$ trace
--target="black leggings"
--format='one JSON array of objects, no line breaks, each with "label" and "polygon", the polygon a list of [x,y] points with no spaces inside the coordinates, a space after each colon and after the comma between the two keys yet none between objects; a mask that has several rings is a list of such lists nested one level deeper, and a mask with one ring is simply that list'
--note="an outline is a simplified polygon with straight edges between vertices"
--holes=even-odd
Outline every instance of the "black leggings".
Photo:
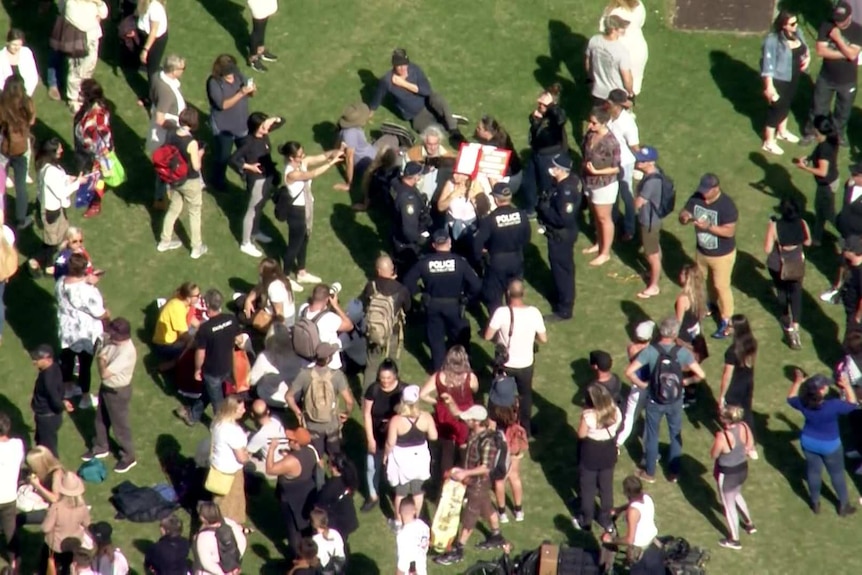
[{"label": "black leggings", "polygon": [[[148,82],[148,90],[146,94],[138,94],[138,97],[147,100],[150,98],[150,91],[152,87],[153,79],[158,75],[161,70],[168,40],[169,33],[167,32],[160,37],[156,38],[147,54],[146,71]],[[142,49],[145,44],[148,35],[139,30],[137,30]]]},{"label": "black leggings", "polygon": [[250,57],[254,58],[265,45],[265,37],[268,18],[264,18],[262,19],[252,19],[252,26],[250,38]]},{"label": "black leggings", "polygon": [[792,323],[800,323],[802,302],[802,283],[799,281],[789,281],[780,279],[780,272],[769,269],[769,273],[772,278],[777,291],[780,306],[784,314],[789,314]]},{"label": "black leggings", "polygon": [[79,364],[78,384],[81,388],[84,394],[90,393],[91,384],[91,369],[94,357],[90,354],[86,352],[75,352],[68,348],[61,350],[60,359],[60,364],[64,382],[70,382],[74,381],[74,372],[75,358],[77,357]]},{"label": "black leggings", "polygon": [[308,241],[309,238],[305,218],[305,207],[301,206],[290,206],[287,215],[288,235],[286,251],[284,256],[283,269],[286,274],[305,269],[306,264]]},{"label": "black leggings", "polygon": [[775,128],[788,117],[796,90],[797,82],[789,81],[772,80],[774,87],[779,96],[778,101],[770,103],[767,112],[766,126],[770,128]]}]

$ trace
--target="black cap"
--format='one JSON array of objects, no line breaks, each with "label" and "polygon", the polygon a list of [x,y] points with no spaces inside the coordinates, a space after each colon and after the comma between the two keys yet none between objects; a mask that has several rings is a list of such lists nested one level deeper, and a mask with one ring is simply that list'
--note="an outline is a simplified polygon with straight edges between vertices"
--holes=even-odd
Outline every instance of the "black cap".
[{"label": "black cap", "polygon": [[612,357],[608,352],[600,350],[595,350],[590,352],[589,357],[589,362],[591,366],[595,366],[599,370],[605,372],[610,370],[612,367]]},{"label": "black cap", "polygon": [[837,2],[833,10],[832,18],[834,22],[843,22],[849,18],[852,14],[852,6],[847,2],[843,0]]},{"label": "black cap", "polygon": [[568,171],[571,171],[572,167],[572,159],[566,154],[559,154],[553,157],[552,163],[554,167]]},{"label": "black cap", "polygon": [[628,93],[624,90],[616,88],[610,91],[608,95],[607,100],[612,103],[619,105],[623,105],[629,103],[629,98]]},{"label": "black cap", "polygon": [[504,198],[510,198],[512,195],[512,193],[508,183],[503,182],[499,182],[493,185],[491,195],[494,196]]},{"label": "black cap", "polygon": [[113,530],[109,523],[102,521],[91,524],[88,529],[93,541],[99,546],[110,544]]},{"label": "black cap", "polygon": [[858,175],[862,174],[862,162],[858,162],[856,163],[851,165],[849,169],[852,176],[853,175]]},{"label": "black cap", "polygon": [[441,228],[433,232],[432,236],[432,240],[434,244],[439,245],[444,244],[450,240],[449,232],[447,228]]},{"label": "black cap", "polygon": [[54,352],[53,347],[47,344],[41,344],[36,347],[30,351],[30,356],[32,360],[37,360],[50,358],[54,358]]},{"label": "black cap", "polygon": [[851,235],[844,239],[843,246],[843,251],[852,253],[856,255],[862,255],[862,236],[856,235]]},{"label": "black cap", "polygon": [[402,172],[402,176],[407,177],[411,177],[421,175],[423,168],[422,164],[413,161],[409,161],[404,167]]},{"label": "black cap", "polygon": [[409,59],[407,56],[406,50],[398,48],[394,50],[392,54],[391,62],[393,67],[409,64]]}]

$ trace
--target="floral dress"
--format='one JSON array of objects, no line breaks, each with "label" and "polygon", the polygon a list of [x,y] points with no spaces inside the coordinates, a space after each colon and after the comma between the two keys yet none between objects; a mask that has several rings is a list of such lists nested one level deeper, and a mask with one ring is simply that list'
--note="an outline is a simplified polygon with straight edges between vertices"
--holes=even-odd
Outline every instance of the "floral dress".
[{"label": "floral dress", "polygon": [[96,342],[103,334],[103,325],[100,318],[106,313],[102,296],[98,289],[85,281],[69,282],[64,278],[56,282],[55,291],[58,313],[59,336],[61,349],[69,349],[76,353],[84,352],[93,356]]}]

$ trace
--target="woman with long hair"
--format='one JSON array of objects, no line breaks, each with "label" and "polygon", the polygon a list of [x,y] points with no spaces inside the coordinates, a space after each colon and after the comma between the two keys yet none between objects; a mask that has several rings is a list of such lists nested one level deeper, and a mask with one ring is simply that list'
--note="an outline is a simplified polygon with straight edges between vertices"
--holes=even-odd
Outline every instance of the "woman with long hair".
[{"label": "woman with long hair", "polygon": [[[140,47],[139,61],[146,67],[147,81],[148,87],[152,85],[153,80],[160,71],[168,40],[168,20],[166,10],[167,0],[138,0],[135,15],[137,19],[137,31]],[[144,94],[139,94],[139,104],[149,109],[149,90]]]},{"label": "woman with long hair", "polygon": [[690,349],[695,355],[695,359],[700,362],[706,359],[707,355],[706,341],[702,334],[701,321],[708,314],[704,275],[696,264],[687,264],[680,270],[679,283],[682,288],[675,301],[675,315],[680,326],[677,343]]},{"label": "woman with long hair", "polygon": [[10,28],[7,33],[5,46],[0,51],[0,85],[4,85],[7,79],[15,74],[23,79],[27,95],[32,98],[39,84],[39,71],[32,50],[25,45],[26,38],[24,32],[17,28]]},{"label": "woman with long hair", "polygon": [[720,416],[721,429],[716,432],[710,454],[715,463],[715,475],[718,491],[728,526],[728,537],[718,542],[721,547],[737,550],[741,548],[739,535],[740,511],[744,530],[751,535],[756,532],[747,504],[741,493],[748,474],[747,457],[754,452],[754,443],[751,428],[743,421],[745,410],[737,405],[728,405],[721,409]]},{"label": "woman with long hair", "polygon": [[509,163],[507,176],[509,187],[514,195],[520,188],[523,177],[523,169],[518,151],[515,147],[509,134],[496,118],[490,115],[484,115],[478,120],[475,130],[474,137],[479,143],[510,151]]},{"label": "woman with long hair", "polygon": [[[66,470],[58,459],[47,447],[36,445],[27,452],[25,459],[26,468],[30,471],[28,481],[38,495],[49,505],[59,500],[59,485]],[[25,523],[31,523],[25,519]]]},{"label": "woman with long hair", "polygon": [[474,403],[473,398],[479,387],[478,380],[471,367],[468,354],[462,345],[454,345],[447,353],[441,369],[430,376],[421,389],[420,398],[427,403],[434,405],[434,419],[438,432],[441,448],[440,463],[442,472],[446,472],[462,460],[470,430],[466,423],[458,417],[459,413],[470,408]]},{"label": "woman with long hair", "polygon": [[802,278],[804,274],[805,257],[803,248],[812,244],[811,233],[807,223],[802,217],[802,211],[792,198],[783,198],[779,204],[780,218],[771,218],[767,226],[763,249],[767,255],[767,268],[775,286],[782,312],[782,321],[787,341],[790,347],[795,350],[801,349],[799,326],[802,309]]},{"label": "woman with long hair", "polygon": [[317,507],[310,512],[310,521],[313,535],[312,540],[317,544],[317,556],[324,573],[339,574],[344,572],[346,561],[345,543],[338,530],[330,526],[329,518],[327,512]]},{"label": "woman with long hair", "polygon": [[283,184],[286,189],[288,205],[286,214],[286,222],[288,226],[288,234],[287,245],[284,257],[284,271],[288,274],[294,271],[297,283],[318,284],[322,279],[306,271],[307,250],[313,225],[313,210],[314,200],[311,189],[313,179],[321,175],[343,160],[344,152],[341,148],[308,157],[301,144],[295,141],[288,141],[279,147],[279,153],[285,158],[285,166],[283,176]]},{"label": "woman with long hair", "polygon": [[13,75],[7,78],[0,96],[0,153],[8,159],[7,169],[12,168],[15,192],[17,229],[22,230],[28,228],[34,221],[32,216],[28,215],[29,207],[29,199],[27,191],[28,163],[28,154],[30,147],[31,128],[36,123],[36,109],[33,101],[27,94],[24,82],[19,76]]},{"label": "woman with long hair", "polygon": [[537,99],[535,109],[529,116],[529,140],[531,153],[524,167],[521,185],[525,203],[524,208],[529,218],[535,216],[538,202],[538,193],[551,188],[552,178],[549,171],[553,166],[553,158],[560,154],[568,156],[568,138],[565,126],[567,119],[566,113],[560,105],[561,87],[558,82],[542,90]]},{"label": "woman with long hair", "polygon": [[130,571],[128,560],[119,548],[113,544],[112,537],[113,529],[111,525],[103,520],[89,525],[88,532],[93,544],[93,569],[96,574],[127,575]]},{"label": "woman with long hair", "polygon": [[[420,398],[420,388],[415,385],[409,385],[402,391],[401,402],[397,408],[396,413],[389,422],[384,453],[384,464],[386,468],[388,481],[395,491],[394,508],[399,509],[401,501],[408,496],[413,496],[417,509],[421,511],[424,498],[424,483],[431,477],[431,458],[429,443],[437,440],[438,432],[432,416],[421,409],[418,403]],[[400,527],[400,519],[394,519],[394,528]]]},{"label": "woman with long hair", "polygon": [[359,474],[355,466],[348,456],[342,453],[338,453],[329,457],[329,463],[330,475],[316,497],[315,506],[327,513],[329,526],[337,530],[346,544],[349,535],[358,529],[359,524],[354,503],[354,495],[360,487]]},{"label": "woman with long hair", "polygon": [[246,120],[249,114],[249,97],[253,95],[256,89],[255,85],[239,71],[236,59],[230,53],[217,56],[213,64],[211,74],[206,83],[207,96],[210,106],[210,125],[213,136],[213,145],[210,154],[211,168],[207,186],[223,191],[226,187],[226,169],[234,145],[238,148],[242,146],[248,134]]},{"label": "woman with long hair", "polygon": [[529,446],[526,431],[520,424],[520,408],[517,393],[517,384],[514,378],[505,373],[505,367],[500,367],[495,375],[488,397],[488,414],[498,430],[505,435],[509,451],[510,465],[507,476],[494,482],[494,488],[497,510],[502,524],[510,522],[506,513],[506,484],[511,486],[514,520],[518,522],[524,521],[523,500],[523,487],[520,474],[520,465]]},{"label": "woman with long hair", "polygon": [[[741,314],[737,314],[731,317],[731,324],[733,328],[733,341],[726,351],[718,401],[719,411],[729,405],[742,407],[745,422],[750,430],[754,430],[753,403],[755,382],[754,371],[758,347],[758,343],[753,334],[747,317]],[[749,455],[752,459],[758,459],[757,452],[753,447],[754,443],[752,435],[752,446]]]},{"label": "woman with long hair", "polygon": [[839,130],[832,119],[827,116],[819,116],[814,119],[815,139],[817,144],[811,154],[807,157],[798,157],[793,160],[794,164],[800,169],[813,175],[816,186],[814,203],[815,219],[812,235],[812,245],[819,246],[827,223],[835,225],[835,192],[838,188],[839,182],[839,169],[837,164],[839,151]]},{"label": "woman with long hair", "polygon": [[[605,531],[613,531],[611,512],[613,508],[613,474],[617,459],[616,434],[622,422],[622,414],[605,386],[593,384],[588,389],[589,407],[583,410],[577,432],[579,439],[579,491],[580,509],[578,515],[573,518],[573,523],[582,529],[590,530],[595,519]],[[595,501],[597,490],[601,503],[598,517],[595,516]]]},{"label": "woman with long hair", "polygon": [[[81,105],[74,117],[73,124],[75,143],[76,168],[79,173],[101,172],[103,165],[108,167],[107,156],[115,150],[111,126],[111,115],[101,86],[95,79],[87,79],[82,82],[80,89],[80,96]],[[84,214],[85,218],[97,216],[101,212],[103,189],[103,184],[99,181],[91,202]]]},{"label": "woman with long hair", "polygon": [[69,538],[73,538],[83,542],[86,536],[86,529],[91,523],[89,508],[84,499],[85,485],[74,471],[65,471],[60,480],[57,488],[59,496],[56,502],[52,503],[41,526],[41,530],[45,538],[45,544],[42,548],[39,573],[47,573],[49,563],[54,562],[57,573],[68,573],[73,559],[73,552],[63,546],[63,542]]},{"label": "woman with long hair", "polygon": [[819,374],[806,378],[803,372],[797,368],[793,382],[787,394],[787,402],[790,406],[803,414],[805,421],[801,432],[800,443],[806,462],[806,473],[811,509],[816,514],[820,514],[820,495],[822,484],[822,473],[824,466],[831,479],[832,486],[839,500],[838,515],[847,516],[856,512],[856,508],[850,505],[845,475],[844,456],[838,423],[838,416],[851,414],[858,408],[856,394],[846,374],[841,374],[837,382],[844,398],[826,398],[832,381],[828,377]]},{"label": "woman with long hair", "polygon": [[38,175],[37,179],[40,210],[40,221],[42,229],[42,248],[38,256],[28,261],[31,272],[38,275],[42,269],[50,266],[54,260],[55,253],[64,240],[69,227],[69,223],[66,211],[71,205],[70,199],[86,179],[83,175],[69,176],[60,164],[65,150],[59,138],[50,138],[42,143],[37,151],[35,163]]},{"label": "woman with long hair", "polygon": [[764,88],[763,94],[766,99],[768,107],[762,147],[764,151],[778,155],[783,154],[783,150],[777,143],[777,139],[784,140],[790,143],[798,143],[801,138],[787,130],[787,121],[802,73],[807,70],[810,62],[810,53],[797,15],[785,9],[781,9],[775,19],[771,31],[767,36],[762,47],[761,72]]},{"label": "woman with long hair", "polygon": [[162,362],[159,368],[161,372],[173,369],[179,358],[193,343],[193,334],[201,322],[193,316],[190,321],[190,309],[200,301],[201,293],[199,286],[193,282],[188,281],[181,284],[175,291],[173,295],[161,308],[158,315],[152,340],[153,351]]},{"label": "woman with long hair", "polygon": [[[437,211],[445,213],[453,243],[460,248],[465,241],[470,245],[465,249],[455,250],[472,257],[472,236],[477,224],[478,218],[490,212],[491,206],[489,197],[484,191],[479,182],[472,179],[470,175],[455,171],[444,185],[437,200]],[[484,201],[484,208],[479,204]]]},{"label": "woman with long hair", "polygon": [[223,515],[242,525],[247,521],[243,466],[249,459],[246,433],[238,423],[246,413],[245,404],[235,396],[227,396],[218,408],[211,427],[211,439],[210,474],[214,470],[220,474],[232,476],[229,490],[225,493],[213,493],[213,502],[218,505]]},{"label": "woman with long hair", "polygon": [[295,291],[302,291],[303,287],[295,285],[290,279],[286,277],[279,262],[272,258],[264,258],[258,266],[259,276],[259,284],[248,293],[243,304],[243,316],[251,322],[257,310],[262,310],[270,316],[272,323],[265,328],[267,333],[274,324],[281,324],[288,328],[292,328],[295,322]]},{"label": "woman with long hair", "polygon": [[593,107],[588,122],[588,130],[583,143],[583,161],[584,181],[589,199],[596,230],[596,243],[582,251],[586,254],[598,254],[589,264],[598,267],[609,261],[615,228],[612,213],[619,192],[620,154],[620,144],[608,127],[610,112],[602,107]]},{"label": "woman with long hair", "polygon": [[367,389],[363,397],[362,409],[367,448],[366,465],[366,477],[368,498],[361,507],[361,512],[367,512],[374,508],[379,502],[378,492],[380,487],[380,473],[383,468],[383,456],[390,421],[396,414],[397,407],[401,402],[403,389],[408,386],[399,379],[398,367],[394,360],[388,358],[383,360],[378,368],[376,380]]},{"label": "woman with long hair", "polygon": [[610,0],[603,12],[599,27],[601,33],[605,33],[605,24],[607,16],[616,16],[629,23],[620,39],[628,51],[631,60],[632,90],[635,97],[641,90],[645,68],[649,55],[648,46],[643,34],[643,28],[646,18],[646,10],[641,0]]}]

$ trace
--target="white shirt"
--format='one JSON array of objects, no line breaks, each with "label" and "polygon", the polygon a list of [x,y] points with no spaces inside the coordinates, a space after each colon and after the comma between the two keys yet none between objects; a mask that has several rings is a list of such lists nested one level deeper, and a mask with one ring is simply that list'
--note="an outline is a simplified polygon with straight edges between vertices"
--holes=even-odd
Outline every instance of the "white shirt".
[{"label": "white shirt", "polygon": [[311,539],[317,544],[318,550],[317,556],[320,561],[322,567],[326,567],[330,562],[332,558],[345,558],[345,552],[343,538],[335,529],[330,528],[327,534],[328,540],[322,533],[316,533]]},{"label": "white shirt", "polygon": [[296,168],[288,163],[284,170],[284,181],[292,200],[292,205],[298,207],[304,207],[306,203],[304,191],[305,186],[309,185],[309,193],[311,190],[311,181],[296,181],[292,183],[287,183],[287,175],[292,172],[298,170],[302,172],[308,171],[305,163],[302,164],[300,168]]},{"label": "white shirt", "polygon": [[95,561],[94,572],[100,575],[126,575],[130,572],[128,561],[119,549],[114,549],[113,560],[109,557],[100,554]]},{"label": "white shirt", "polygon": [[248,0],[248,4],[253,18],[258,20],[267,18],[275,13],[278,7],[277,0]]},{"label": "white shirt", "polygon": [[459,197],[451,200],[448,210],[449,214],[456,220],[467,221],[475,220],[477,216],[473,203],[465,197]]},{"label": "white shirt", "polygon": [[16,501],[17,497],[18,480],[21,467],[24,457],[24,446],[22,440],[18,438],[9,438],[8,440],[0,442],[0,504],[10,503]]},{"label": "white shirt", "polygon": [[165,7],[159,0],[152,0],[144,14],[138,17],[137,22],[137,28],[149,36],[151,31],[150,22],[155,22],[159,24],[157,38],[164,36],[168,29],[168,22]]},{"label": "white shirt", "polygon": [[[326,314],[317,323],[320,343],[328,343],[336,345],[341,349],[341,343],[338,336],[338,329],[341,325],[341,317],[337,314],[327,310],[310,312],[306,316],[312,320],[320,313]],[[342,362],[340,353],[335,353],[332,359],[328,364],[331,369],[342,369]],[[305,309],[310,305],[306,303],[299,308],[299,317],[301,317]],[[313,367],[316,363],[313,361],[307,364],[308,367]]]},{"label": "white shirt", "polygon": [[415,566],[417,575],[427,575],[427,553],[430,537],[430,528],[423,520],[417,518],[402,527],[396,537],[396,543],[397,559],[396,568],[403,573],[409,573],[411,562],[415,562]]},{"label": "white shirt", "polygon": [[269,421],[262,426],[258,431],[251,435],[248,441],[247,448],[250,454],[257,454],[264,453],[269,448],[270,440],[277,440],[285,437],[285,430],[281,422],[278,418],[271,416]]},{"label": "white shirt", "polygon": [[283,308],[284,324],[288,327],[292,327],[295,322],[295,303],[293,297],[288,291],[283,281],[276,279],[269,284],[267,288],[267,301],[264,310],[271,315],[275,315],[273,303],[281,303]]},{"label": "white shirt", "polygon": [[6,241],[9,245],[14,247],[15,243],[15,234],[11,227],[7,226],[8,225],[3,225],[2,233]]},{"label": "white shirt", "polygon": [[600,428],[597,423],[595,410],[589,408],[583,412],[583,417],[587,425],[588,429],[587,437],[596,441],[611,441],[615,440],[617,432],[622,422],[622,417],[621,412],[618,407],[614,407],[616,421],[606,428]]},{"label": "white shirt", "polygon": [[209,463],[219,471],[228,474],[234,473],[242,469],[243,464],[238,461],[234,450],[245,448],[247,444],[246,434],[238,424],[229,422],[223,422],[212,426],[211,444],[212,454]]},{"label": "white shirt", "polygon": [[101,0],[66,0],[57,4],[64,15],[66,21],[87,34],[88,42],[98,41],[103,35],[101,22],[108,18],[108,6]]},{"label": "white shirt", "polygon": [[[28,47],[23,46],[18,54],[18,71],[24,81],[26,92],[28,96],[32,97],[39,84],[39,75],[38,70],[33,53]],[[12,66],[10,60],[11,55],[9,54],[8,49],[4,47],[0,52],[0,86],[4,86],[6,81],[13,73]]]},{"label": "white shirt", "polygon": [[[509,359],[505,367],[516,368],[523,368],[531,366],[534,361],[533,347],[536,335],[545,333],[546,329],[541,312],[535,306],[523,306],[515,307],[501,306],[495,311],[490,320],[489,327],[496,332],[500,342],[507,347]],[[511,341],[509,339],[509,333],[511,322],[514,316],[514,324]]]},{"label": "white shirt", "polygon": [[70,182],[69,176],[63,169],[53,164],[46,164],[40,170],[38,176],[38,195],[41,206],[45,211],[56,211],[62,208],[67,208],[71,206],[71,202],[70,197],[76,193],[80,185],[75,179]]},{"label": "white shirt", "polygon": [[105,314],[103,298],[98,288],[84,281],[66,282],[64,277],[56,282],[55,291],[61,349],[70,349],[76,352],[84,351],[93,355],[96,340],[100,338],[103,332],[103,324],[100,318]]},{"label": "white shirt", "polygon": [[658,530],[655,521],[655,505],[650,495],[643,494],[643,502],[633,502],[629,505],[638,510],[640,514],[640,518],[638,522],[633,544],[637,547],[644,549],[649,546],[658,534]]},{"label": "white shirt", "polygon": [[635,157],[631,150],[632,146],[639,146],[639,132],[634,117],[629,111],[624,109],[621,112],[618,118],[610,120],[607,125],[618,141],[620,148],[620,165],[633,165],[635,162]]}]

